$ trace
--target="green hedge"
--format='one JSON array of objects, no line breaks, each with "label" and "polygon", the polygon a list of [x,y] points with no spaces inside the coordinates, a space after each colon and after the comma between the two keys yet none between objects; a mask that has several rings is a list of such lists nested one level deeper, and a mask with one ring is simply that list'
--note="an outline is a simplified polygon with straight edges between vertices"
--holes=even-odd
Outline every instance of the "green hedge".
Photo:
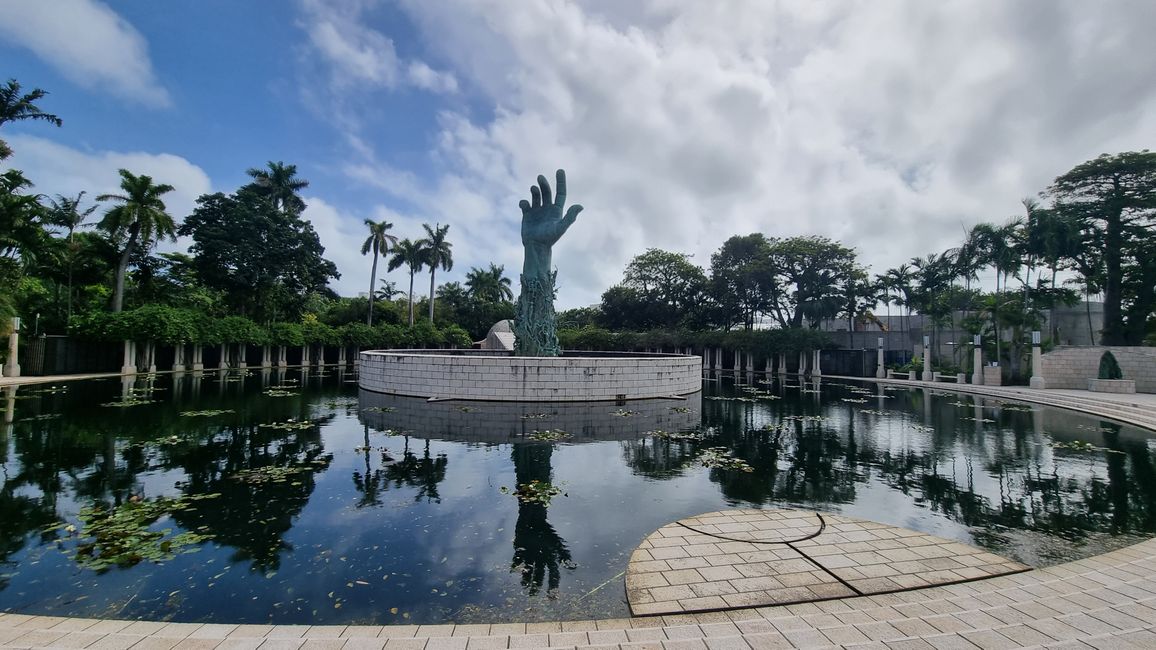
[{"label": "green hedge", "polygon": [[559,342],[564,349],[619,351],[634,351],[650,348],[674,348],[679,347],[740,349],[762,357],[778,354],[788,354],[833,347],[832,342],[825,332],[809,329],[734,331],[728,332],[714,331],[658,330],[643,332],[615,332],[595,327],[585,327],[576,329],[563,329],[558,331]]},{"label": "green hedge", "polygon": [[69,333],[80,338],[113,342],[126,340],[158,342],[167,345],[191,343],[205,345],[233,344],[276,345],[299,347],[308,344],[333,345],[349,345],[361,348],[417,348],[447,345],[465,348],[471,345],[471,338],[461,326],[451,325],[439,330],[427,321],[416,323],[414,327],[390,324],[381,324],[373,327],[360,323],[352,323],[336,328],[312,319],[302,323],[273,323],[265,328],[242,316],[211,317],[192,310],[153,305],[118,313],[96,312],[74,316]]}]

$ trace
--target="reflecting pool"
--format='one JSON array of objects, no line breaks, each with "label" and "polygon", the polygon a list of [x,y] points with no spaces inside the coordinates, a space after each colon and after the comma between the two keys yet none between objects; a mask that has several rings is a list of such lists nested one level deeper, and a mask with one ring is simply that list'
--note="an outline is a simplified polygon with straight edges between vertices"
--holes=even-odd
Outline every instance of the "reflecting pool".
[{"label": "reflecting pool", "polygon": [[893,388],[848,381],[704,381],[704,391],[686,400],[578,404],[442,403],[358,391],[355,373],[290,369],[95,380],[3,389],[4,423],[0,431],[0,611],[60,615],[244,623],[374,623],[493,622],[627,616],[622,575],[633,548],[654,529],[685,516],[731,507],[796,507],[838,512],[956,539],[1038,567],[1138,542],[1156,531],[1156,459],[1148,432],[1067,411],[916,388]]}]

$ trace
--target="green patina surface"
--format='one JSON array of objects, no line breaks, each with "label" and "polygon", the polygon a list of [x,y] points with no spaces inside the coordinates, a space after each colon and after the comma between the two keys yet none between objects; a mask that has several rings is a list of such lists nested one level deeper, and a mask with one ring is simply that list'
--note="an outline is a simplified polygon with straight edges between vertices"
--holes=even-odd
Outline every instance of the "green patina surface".
[{"label": "green patina surface", "polygon": [[560,169],[556,173],[556,194],[552,193],[550,185],[544,175],[537,176],[538,185],[531,187],[531,201],[522,200],[519,205],[522,211],[521,237],[524,248],[524,263],[521,278],[521,288],[514,321],[515,356],[557,356],[561,353],[556,334],[556,322],[554,306],[556,273],[552,267],[552,247],[575,221],[583,207],[576,204],[563,212],[567,193],[565,172]]}]

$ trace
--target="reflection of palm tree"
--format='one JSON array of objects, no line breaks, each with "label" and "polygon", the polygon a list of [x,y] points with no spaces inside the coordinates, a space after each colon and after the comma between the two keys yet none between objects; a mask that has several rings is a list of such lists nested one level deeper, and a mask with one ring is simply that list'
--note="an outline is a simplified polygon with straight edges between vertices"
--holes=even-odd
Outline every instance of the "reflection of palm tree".
[{"label": "reflection of palm tree", "polygon": [[445,479],[448,460],[446,454],[439,454],[435,457],[431,457],[430,440],[425,441],[423,456],[419,459],[409,448],[409,437],[406,435],[402,459],[386,468],[384,475],[386,480],[394,482],[395,488],[404,485],[419,488],[413,500],[440,503],[441,499],[437,485]]},{"label": "reflection of palm tree", "polygon": [[[364,473],[356,470],[352,473],[355,489],[363,495],[361,500],[357,503],[356,507],[377,506],[383,504],[379,494],[382,488],[383,470],[371,468],[371,452],[368,423],[363,428],[363,451],[365,468]],[[383,451],[383,462],[387,459]]]},{"label": "reflection of palm tree", "polygon": [[[548,522],[546,505],[520,502],[513,543],[514,553],[511,563],[511,569],[521,572],[521,584],[529,595],[536,595],[545,582],[547,586],[548,594],[557,590],[560,584],[561,566],[570,569],[576,568],[566,543]],[[552,445],[527,444],[513,445],[512,456],[517,484],[522,485],[535,480],[549,484],[552,471],[551,465]]]}]

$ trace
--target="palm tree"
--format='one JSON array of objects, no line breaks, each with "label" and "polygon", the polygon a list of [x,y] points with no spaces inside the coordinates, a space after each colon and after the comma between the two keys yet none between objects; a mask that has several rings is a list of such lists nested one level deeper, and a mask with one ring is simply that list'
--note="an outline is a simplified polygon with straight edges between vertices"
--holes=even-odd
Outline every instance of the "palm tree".
[{"label": "palm tree", "polygon": [[372,326],[374,305],[374,287],[376,283],[376,272],[379,257],[386,255],[390,247],[396,245],[398,241],[396,237],[387,233],[394,225],[384,220],[377,222],[365,218],[364,222],[370,233],[361,248],[361,254],[364,255],[372,251],[373,259],[371,270],[371,277],[369,289],[369,308],[367,320],[367,325]]},{"label": "palm tree", "polygon": [[[46,96],[47,92],[37,88],[26,94],[21,94],[20,84],[14,79],[10,79],[5,86],[0,86],[0,126],[9,122],[28,120],[43,120],[58,126],[62,126],[62,120],[56,115],[44,112],[33,103]],[[0,161],[7,158],[12,154],[11,150],[4,141],[0,139]]]},{"label": "palm tree", "polygon": [[377,291],[375,295],[375,300],[388,302],[401,295],[405,295],[405,292],[400,290],[396,287],[396,283],[385,278],[380,279],[381,286]]},{"label": "palm tree", "polygon": [[247,169],[247,174],[254,179],[253,186],[257,188],[260,193],[270,198],[275,208],[287,214],[297,216],[307,207],[297,192],[309,186],[309,181],[298,178],[296,165],[287,165],[280,161],[276,162],[268,161],[268,170],[257,168]]},{"label": "palm tree", "polygon": [[413,286],[415,273],[421,270],[425,264],[424,251],[418,243],[407,238],[399,241],[393,248],[393,254],[388,263],[387,270],[392,271],[404,265],[408,267],[409,275],[409,291],[408,295],[409,311],[409,324],[412,328],[414,321],[414,311]]},{"label": "palm tree", "polygon": [[446,238],[449,229],[449,225],[442,227],[438,225],[432,228],[426,224],[422,224],[427,236],[416,243],[423,249],[424,261],[429,267],[431,274],[429,313],[430,324],[433,324],[434,312],[435,288],[435,274],[438,266],[447,271],[452,270],[453,262],[451,249],[452,245]]},{"label": "palm tree", "polygon": [[914,291],[913,283],[914,277],[909,264],[903,263],[897,267],[888,270],[885,274],[895,305],[905,307],[906,311],[905,327],[906,337],[904,345],[905,350],[910,342],[910,320]]},{"label": "palm tree", "polygon": [[508,301],[514,299],[510,279],[504,276],[504,265],[496,265],[491,263],[488,270],[472,267],[466,278],[466,286],[468,290],[468,295],[471,299],[484,303],[490,303]]},{"label": "palm tree", "polygon": [[50,201],[51,205],[48,211],[47,219],[50,224],[65,228],[68,234],[67,239],[68,262],[67,277],[67,322],[70,321],[72,311],[73,289],[73,267],[78,250],[74,238],[74,233],[82,224],[97,208],[95,204],[83,210],[79,208],[85,192],[81,191],[74,199],[60,195]]},{"label": "palm tree", "polygon": [[96,197],[97,202],[112,201],[119,203],[106,212],[98,227],[107,232],[114,242],[125,242],[115,274],[115,288],[112,306],[112,312],[121,312],[123,304],[124,278],[129,259],[139,245],[146,253],[163,236],[176,241],[176,226],[172,217],[168,214],[161,196],[175,189],[169,184],[154,184],[152,177],[145,175],[135,175],[125,169],[120,169],[122,194],[103,194]]}]

